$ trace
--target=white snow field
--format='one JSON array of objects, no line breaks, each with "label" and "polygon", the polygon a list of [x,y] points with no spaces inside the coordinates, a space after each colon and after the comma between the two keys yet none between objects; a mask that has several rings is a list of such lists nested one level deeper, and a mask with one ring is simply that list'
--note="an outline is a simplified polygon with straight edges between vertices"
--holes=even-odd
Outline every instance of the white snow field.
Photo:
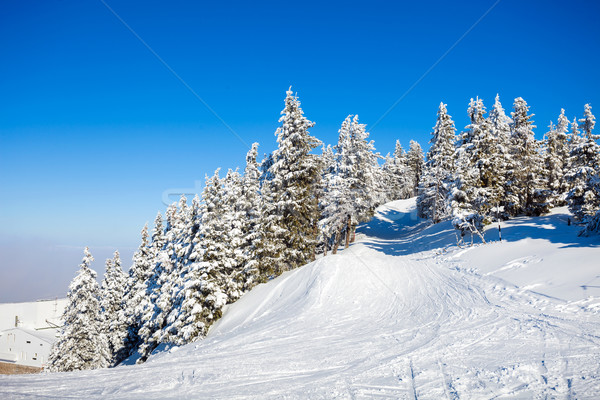
[{"label": "white snow field", "polygon": [[567,225],[568,214],[563,208],[541,218],[518,218],[503,224],[503,242],[493,242],[498,227],[490,227],[486,237],[491,243],[459,248],[449,222],[430,226],[414,217],[414,199],[394,202],[380,208],[372,222],[361,228],[357,243],[335,255],[327,256],[252,290],[229,308],[205,340],[156,354],[144,365],[92,371],[0,377],[0,399],[114,399],[217,398],[222,399],[263,398],[356,399],[379,398],[410,399],[600,399],[600,238],[577,238],[577,227]]}]

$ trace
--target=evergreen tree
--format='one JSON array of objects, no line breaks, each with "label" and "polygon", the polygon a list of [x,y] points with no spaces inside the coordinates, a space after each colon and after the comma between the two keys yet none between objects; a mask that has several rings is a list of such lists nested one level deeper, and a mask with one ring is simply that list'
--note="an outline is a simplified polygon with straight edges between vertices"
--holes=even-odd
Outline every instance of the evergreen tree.
[{"label": "evergreen tree", "polygon": [[564,114],[565,110],[562,108],[556,126],[551,121],[544,145],[545,150],[544,159],[546,175],[546,187],[550,193],[550,200],[554,206],[564,205],[565,201],[565,196],[568,190],[568,186],[564,178],[568,171],[568,159],[569,155],[568,142],[568,128],[569,122]]},{"label": "evergreen tree", "polygon": [[67,297],[67,305],[64,311],[62,318],[64,324],[52,349],[48,362],[48,370],[53,371],[69,371],[109,367],[110,358],[109,345],[102,328],[103,318],[101,314],[100,299],[100,289],[96,279],[96,272],[89,268],[93,258],[86,246],[84,256],[78,273],[69,286],[69,291]]},{"label": "evergreen tree", "polygon": [[[141,326],[138,332],[140,339],[140,344],[138,351],[141,356],[137,363],[144,362],[158,343],[152,339],[155,332],[159,330],[161,322],[156,317],[160,312],[157,303],[162,290],[162,284],[168,277],[164,270],[170,270],[170,257],[168,257],[166,247],[169,242],[167,235],[170,229],[170,223],[165,227],[160,213],[158,213],[155,221],[153,230],[151,251],[153,255],[153,265],[150,277],[146,283],[146,293],[140,306],[141,312]],[[172,205],[166,210],[167,222],[171,219],[176,207]]]},{"label": "evergreen tree", "polygon": [[278,147],[273,153],[271,163],[262,186],[263,204],[261,228],[262,235],[259,248],[260,271],[264,279],[279,274],[283,271],[303,265],[314,259],[316,246],[317,232],[316,225],[319,218],[318,203],[316,193],[320,167],[317,156],[310,153],[321,143],[307,132],[315,124],[304,117],[299,101],[290,89],[286,92],[285,107],[279,120],[281,125],[276,132]]},{"label": "evergreen tree", "polygon": [[378,187],[378,164],[377,160],[381,157],[375,151],[374,142],[368,140],[369,134],[366,130],[366,125],[359,123],[358,114],[352,118],[349,131],[350,157],[352,161],[352,172],[353,178],[351,188],[353,195],[355,214],[353,221],[353,231],[358,223],[368,221],[373,215],[375,208],[382,203],[381,188]]},{"label": "evergreen tree", "polygon": [[242,192],[239,205],[242,219],[242,242],[240,246],[243,259],[244,290],[248,290],[257,283],[259,276],[257,256],[257,248],[260,235],[259,231],[260,203],[260,167],[257,161],[257,153],[258,143],[254,143],[246,156],[246,165],[242,181]]},{"label": "evergreen tree", "polygon": [[579,126],[583,132],[585,137],[589,138],[594,136],[592,132],[595,126],[595,117],[592,113],[590,104],[585,104],[584,109],[584,117],[579,120]]},{"label": "evergreen tree", "polygon": [[511,146],[512,168],[510,172],[510,183],[507,188],[508,208],[511,215],[517,215],[523,213],[527,215],[539,215],[548,210],[547,193],[544,189],[543,179],[544,174],[539,145],[535,138],[533,130],[536,127],[531,119],[533,115],[528,115],[529,107],[523,98],[519,97],[514,101],[514,110],[511,114],[513,121],[511,125]]},{"label": "evergreen tree", "polygon": [[409,198],[412,194],[413,186],[413,176],[410,172],[408,165],[407,155],[397,139],[393,157],[387,157],[382,169],[384,173],[384,178],[382,181],[387,192],[386,201]]},{"label": "evergreen tree", "polygon": [[482,227],[481,223],[489,223],[493,217],[497,215],[497,208],[503,198],[504,172],[506,164],[504,146],[504,133],[502,129],[497,129],[497,124],[506,122],[498,96],[496,96],[496,100],[490,116],[485,118],[485,108],[481,99],[471,100],[468,111],[470,122],[462,136],[461,144],[457,149],[457,189],[453,194],[453,210],[461,215],[468,214],[472,222],[478,221],[470,230],[480,232]]},{"label": "evergreen tree", "polygon": [[330,179],[336,168],[335,155],[331,145],[327,145],[322,148],[321,160],[322,166],[320,182],[318,189],[319,212],[320,216],[319,223],[318,250],[326,256],[332,245],[331,240],[333,234],[330,228],[331,226],[325,221],[326,217],[326,208],[330,206],[331,199],[329,195],[330,190]]},{"label": "evergreen tree", "polygon": [[109,346],[109,351],[112,356],[110,365],[115,365],[127,357],[126,341],[128,334],[128,329],[127,320],[123,312],[125,305],[125,292],[127,281],[127,276],[122,270],[119,252],[115,251],[113,259],[106,259],[106,270],[101,287],[101,302],[100,302],[103,318],[103,332],[106,334]]},{"label": "evergreen tree", "polygon": [[425,163],[422,149],[419,143],[415,141],[411,140],[407,154],[407,163],[409,170],[410,177],[412,182],[412,191],[411,196],[416,196],[418,193],[418,189],[423,172]]},{"label": "evergreen tree", "polygon": [[494,156],[492,162],[494,173],[490,180],[490,185],[492,192],[491,201],[496,202],[494,216],[504,218],[508,217],[507,209],[509,204],[506,200],[506,194],[511,181],[509,176],[514,170],[514,166],[510,152],[510,125],[512,121],[506,114],[497,93],[494,104],[488,115],[488,119],[490,124],[491,135],[496,147],[493,152]]},{"label": "evergreen tree", "polygon": [[436,124],[433,129],[430,149],[427,155],[424,174],[419,187],[419,195],[417,199],[417,208],[419,216],[423,218],[430,218],[435,223],[439,222],[444,218],[449,216],[449,211],[448,198],[453,184],[454,158],[455,127],[451,117],[447,112],[445,103],[440,103]]},{"label": "evergreen tree", "polygon": [[200,212],[198,197],[194,197],[192,205],[188,206],[186,197],[182,195],[177,207],[172,206],[167,209],[166,243],[158,258],[160,265],[161,274],[158,283],[160,290],[155,303],[155,309],[153,319],[156,323],[156,328],[149,342],[151,349],[162,343],[177,343],[180,336],[182,307],[187,276],[187,268],[189,263],[195,256],[196,233],[200,228],[198,220]]},{"label": "evergreen tree", "polygon": [[133,264],[129,271],[126,289],[124,296],[125,302],[125,308],[122,313],[121,317],[127,321],[128,331],[127,337],[124,346],[124,354],[130,355],[136,350],[140,343],[140,338],[138,332],[142,325],[142,317],[145,304],[149,302],[147,290],[147,284],[152,274],[152,269],[154,261],[154,257],[148,231],[148,224],[146,224],[141,232],[141,243],[133,258]]},{"label": "evergreen tree", "polygon": [[456,189],[452,195],[451,204],[453,214],[459,213],[463,215],[465,211],[482,213],[487,211],[483,209],[487,202],[486,194],[481,177],[481,169],[489,163],[488,154],[483,154],[483,145],[489,150],[487,137],[489,131],[485,117],[486,110],[481,99],[470,99],[468,111],[470,122],[465,131],[461,133],[457,145],[455,159],[456,183]]},{"label": "evergreen tree", "polygon": [[597,189],[598,176],[600,176],[600,146],[597,142],[600,136],[593,133],[595,122],[595,118],[591,111],[589,104],[585,104],[584,118],[579,120],[583,129],[583,137],[579,137],[576,124],[573,124],[572,145],[570,153],[570,170],[566,177],[572,187],[568,194],[567,199],[569,208],[581,222],[588,222],[600,207],[600,193]]},{"label": "evergreen tree", "polygon": [[352,221],[358,221],[358,212],[355,205],[353,189],[357,186],[355,181],[358,179],[355,173],[352,137],[352,116],[348,116],[343,122],[339,131],[338,143],[335,147],[336,152],[333,156],[333,161],[324,176],[325,187],[323,198],[322,218],[320,224],[325,240],[325,252],[330,248],[336,253],[343,237],[349,237]]},{"label": "evergreen tree", "polygon": [[225,204],[225,196],[222,181],[219,177],[218,168],[212,178],[206,177],[206,185],[202,195],[204,207],[202,211],[202,222],[199,233],[201,237],[201,247],[197,250],[202,258],[189,263],[186,269],[184,287],[181,299],[181,310],[178,323],[178,332],[174,342],[178,344],[188,343],[206,335],[209,326],[221,316],[223,306],[228,303],[227,285],[228,251],[226,243],[228,226],[224,218]]},{"label": "evergreen tree", "polygon": [[226,288],[228,296],[228,302],[232,302],[238,299],[244,292],[246,277],[243,270],[248,260],[247,255],[244,249],[246,238],[245,232],[246,214],[247,209],[243,201],[244,188],[240,174],[236,171],[229,170],[225,178],[223,191],[223,203],[224,209],[222,215],[223,220],[225,224],[225,231],[222,239],[225,243],[225,251],[222,269],[226,277]]}]

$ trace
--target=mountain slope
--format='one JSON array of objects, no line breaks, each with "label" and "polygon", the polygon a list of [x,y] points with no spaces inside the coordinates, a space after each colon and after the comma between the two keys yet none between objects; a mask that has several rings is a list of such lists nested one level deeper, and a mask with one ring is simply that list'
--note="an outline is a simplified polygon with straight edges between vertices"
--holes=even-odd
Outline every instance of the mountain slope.
[{"label": "mountain slope", "polygon": [[[564,215],[560,212],[541,219],[517,219],[504,224],[503,235],[511,240],[463,249],[456,247],[453,229],[446,223],[429,226],[415,217],[413,199],[382,206],[373,221],[360,229],[358,242],[336,255],[327,256],[256,288],[230,307],[205,340],[155,355],[143,366],[124,366],[109,370],[21,377],[0,377],[0,395],[4,398],[297,398],[541,398],[592,398],[600,392],[600,317],[596,298],[583,298],[571,291],[583,292],[572,282],[592,279],[600,273],[594,263],[600,255],[596,240],[576,238],[576,229],[564,228]],[[554,273],[550,280],[542,280],[533,292],[526,287],[536,279],[537,268],[546,264]],[[574,264],[558,275],[556,265],[566,251]],[[521,259],[522,267],[509,267],[513,259]],[[561,298],[552,291],[557,288],[570,295]],[[536,237],[529,230],[544,232],[548,238]],[[529,248],[531,260],[544,259],[535,263],[523,259]],[[526,274],[525,283],[514,280]],[[487,237],[495,236],[492,227]]]}]

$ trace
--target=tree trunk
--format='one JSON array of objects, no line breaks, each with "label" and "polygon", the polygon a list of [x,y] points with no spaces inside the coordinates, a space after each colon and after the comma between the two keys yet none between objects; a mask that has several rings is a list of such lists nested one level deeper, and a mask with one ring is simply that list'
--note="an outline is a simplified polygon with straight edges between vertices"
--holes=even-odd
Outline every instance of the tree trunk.
[{"label": "tree trunk", "polygon": [[334,243],[332,251],[332,254],[337,254],[337,251],[341,241],[341,235],[342,229],[340,226],[340,229],[336,233],[334,237]]},{"label": "tree trunk", "polygon": [[351,218],[352,217],[348,216],[346,229],[346,233],[345,248],[347,248],[349,247],[351,232]]}]

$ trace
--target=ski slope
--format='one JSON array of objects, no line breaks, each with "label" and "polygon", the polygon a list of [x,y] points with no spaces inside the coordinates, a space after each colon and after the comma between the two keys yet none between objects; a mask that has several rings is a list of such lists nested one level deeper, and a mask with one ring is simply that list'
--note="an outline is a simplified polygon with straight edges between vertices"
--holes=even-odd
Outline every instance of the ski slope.
[{"label": "ski slope", "polygon": [[600,398],[600,288],[600,238],[577,238],[577,227],[567,226],[564,208],[540,219],[520,218],[502,224],[503,243],[493,241],[498,229],[491,226],[486,236],[490,244],[458,248],[452,227],[447,222],[431,226],[415,217],[413,200],[396,201],[380,208],[372,222],[360,228],[357,243],[335,255],[330,255],[259,286],[230,306],[206,339],[180,348],[164,349],[142,366],[121,366],[114,369],[68,373],[0,377],[0,398],[15,399],[46,398],[103,398],[116,399],[213,398],[225,399],[260,398],[362,399],[371,398],[416,399],[591,399]]}]

